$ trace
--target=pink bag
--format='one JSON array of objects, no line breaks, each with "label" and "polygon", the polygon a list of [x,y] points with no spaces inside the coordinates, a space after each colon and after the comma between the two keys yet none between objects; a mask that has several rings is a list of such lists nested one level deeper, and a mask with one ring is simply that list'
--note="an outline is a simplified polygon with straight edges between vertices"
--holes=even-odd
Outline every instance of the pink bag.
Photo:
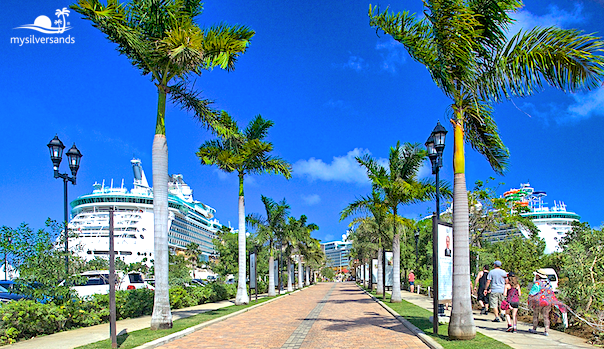
[{"label": "pink bag", "polygon": [[501,310],[508,310],[510,307],[510,305],[508,301],[507,300],[503,300],[501,304]]}]

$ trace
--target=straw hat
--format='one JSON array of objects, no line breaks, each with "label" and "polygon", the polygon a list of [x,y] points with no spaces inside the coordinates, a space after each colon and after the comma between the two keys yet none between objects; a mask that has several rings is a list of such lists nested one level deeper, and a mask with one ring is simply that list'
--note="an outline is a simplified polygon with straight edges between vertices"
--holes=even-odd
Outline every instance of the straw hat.
[{"label": "straw hat", "polygon": [[533,274],[542,278],[547,278],[547,275],[544,269],[538,269],[537,271],[533,272]]}]

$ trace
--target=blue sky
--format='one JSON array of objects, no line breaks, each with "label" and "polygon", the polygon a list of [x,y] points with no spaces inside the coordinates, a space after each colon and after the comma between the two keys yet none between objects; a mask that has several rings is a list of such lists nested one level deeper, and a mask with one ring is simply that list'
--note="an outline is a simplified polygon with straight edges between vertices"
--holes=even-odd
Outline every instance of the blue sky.
[{"label": "blue sky", "polygon": [[[434,84],[425,68],[411,59],[400,44],[369,27],[367,12],[370,3],[400,11],[422,12],[421,0],[384,3],[376,1],[232,1],[207,1],[204,12],[197,20],[202,27],[222,22],[247,25],[257,32],[246,54],[241,57],[234,72],[210,71],[197,78],[196,85],[206,98],[215,100],[214,108],[227,110],[243,126],[258,114],[275,122],[268,139],[275,145],[275,153],[293,164],[294,174],[291,180],[269,175],[246,178],[246,212],[262,212],[261,194],[277,200],[286,199],[294,216],[305,214],[321,228],[312,235],[325,241],[342,237],[349,221],[339,222],[339,212],[353,199],[370,192],[370,184],[353,157],[366,153],[384,159],[397,141],[424,143],[438,120],[451,132],[446,113],[449,102]],[[59,220],[63,218],[63,190],[61,181],[54,179],[46,145],[56,133],[68,148],[75,142],[84,155],[76,186],[69,185],[69,201],[92,191],[94,181],[132,186],[131,158],[140,158],[149,178],[151,174],[151,151],[157,102],[157,90],[148,77],[143,76],[89,23],[72,10],[67,20],[72,29],[60,35],[46,35],[16,27],[31,23],[42,14],[56,21],[55,11],[71,4],[63,1],[4,1],[0,24],[0,95],[3,162],[0,168],[0,225],[16,226],[23,221],[37,228],[49,217]],[[511,154],[509,170],[504,177],[496,176],[482,156],[467,147],[467,184],[493,176],[502,184],[499,194],[528,180],[535,189],[548,192],[547,203],[561,200],[593,226],[600,226],[604,220],[598,203],[604,195],[604,187],[600,181],[604,158],[600,133],[604,128],[604,89],[568,95],[549,89],[535,96],[496,105],[494,114],[502,137]],[[237,225],[237,177],[223,174],[214,168],[201,165],[194,152],[211,135],[177,107],[169,106],[166,119],[170,173],[180,173],[193,189],[195,198],[217,209],[217,218],[224,224]],[[604,35],[604,1],[547,1],[526,0],[515,29],[550,24]],[[31,36],[71,36],[74,44],[10,44],[10,38]],[[441,177],[452,182],[452,132],[447,139]],[[413,219],[432,212],[433,203],[404,207],[401,214]],[[431,175],[427,163],[421,175]],[[69,171],[63,162],[61,172]]]}]

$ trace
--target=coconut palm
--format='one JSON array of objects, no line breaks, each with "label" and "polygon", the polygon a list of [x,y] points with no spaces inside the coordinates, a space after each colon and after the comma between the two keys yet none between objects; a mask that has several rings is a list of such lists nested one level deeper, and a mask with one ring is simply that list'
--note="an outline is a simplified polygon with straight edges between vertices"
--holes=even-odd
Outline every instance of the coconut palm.
[{"label": "coconut palm", "polygon": [[152,82],[157,86],[158,98],[155,133],[152,149],[153,182],[154,190],[154,256],[156,285],[154,307],[151,323],[152,330],[172,327],[172,318],[169,305],[168,280],[168,154],[165,125],[166,100],[169,95],[172,102],[191,112],[206,127],[224,131],[216,121],[218,114],[210,108],[210,101],[200,98],[199,94],[189,89],[191,76],[216,67],[230,71],[234,69],[237,58],[246,51],[254,32],[244,26],[229,26],[224,24],[202,29],[193,20],[203,12],[201,0],[133,0],[126,4],[113,0],[109,0],[106,5],[97,0],[79,0],[71,8],[82,15],[107,36],[108,40],[116,44],[119,53],[125,55],[142,74],[150,77]]},{"label": "coconut palm", "polygon": [[[384,246],[391,240],[385,232],[386,219],[388,212],[388,208],[382,195],[379,191],[374,189],[370,196],[360,198],[349,204],[341,213],[340,221],[341,221],[357,213],[370,214],[375,224],[375,229],[373,231],[378,240],[378,250],[377,255],[378,265],[376,294],[380,296],[384,294],[383,263],[383,258]],[[351,224],[355,224],[354,220]]]},{"label": "coconut palm", "polygon": [[295,248],[296,252],[298,256],[298,287],[301,288],[303,287],[303,263],[306,262],[307,263],[306,259],[309,254],[313,246],[313,240],[315,240],[311,238],[311,232],[319,229],[318,225],[311,223],[307,223],[307,216],[301,215],[300,219],[297,220],[296,227],[296,232],[293,237],[292,242]]},{"label": "coconut palm", "polygon": [[393,233],[392,247],[393,255],[393,284],[391,302],[401,302],[400,277],[400,232],[397,228],[398,205],[406,205],[429,200],[435,196],[435,186],[427,180],[420,180],[416,177],[428,153],[417,144],[406,143],[401,147],[399,142],[395,147],[390,149],[388,169],[379,163],[368,154],[356,160],[365,168],[375,190],[379,190],[384,194],[385,203],[389,208],[392,215]]},{"label": "coconut palm", "polygon": [[574,30],[569,30],[551,27],[521,31],[510,38],[506,35],[513,20],[509,15],[524,6],[521,0],[486,1],[468,0],[425,0],[425,16],[419,17],[408,12],[394,14],[369,5],[370,25],[382,30],[404,45],[411,57],[426,66],[436,84],[452,100],[450,120],[454,129],[454,175],[453,228],[454,260],[452,313],[449,328],[449,337],[455,339],[473,339],[475,334],[470,295],[468,205],[466,192],[464,142],[469,142],[474,149],[484,155],[496,172],[501,173],[505,170],[509,154],[500,137],[492,113],[494,103],[516,96],[529,96],[549,85],[568,92],[599,87],[604,77],[604,58],[599,55],[604,45],[600,38]]},{"label": "coconut palm", "polygon": [[266,213],[266,217],[255,213],[248,215],[247,220],[247,224],[257,230],[257,237],[261,244],[268,244],[269,254],[269,278],[268,295],[272,297],[276,295],[275,289],[274,264],[274,253],[275,249],[274,243],[286,228],[285,226],[290,207],[284,199],[278,203],[269,198],[262,195],[261,200],[264,205]]},{"label": "coconut palm", "polygon": [[264,141],[273,122],[262,118],[261,115],[257,115],[244,130],[240,130],[236,124],[227,113],[223,112],[220,121],[227,126],[230,134],[218,139],[208,141],[200,146],[197,155],[205,165],[216,165],[219,169],[228,173],[236,172],[239,180],[239,203],[238,207],[239,221],[238,239],[239,243],[239,262],[238,289],[235,304],[249,304],[246,284],[246,250],[244,188],[244,179],[245,175],[267,173],[280,174],[289,179],[291,175],[291,165],[283,160],[270,154],[273,150],[272,143]]},{"label": "coconut palm", "polygon": [[308,267],[309,275],[308,279],[310,283],[311,276],[314,282],[316,273],[325,265],[326,257],[324,251],[322,250],[320,240],[312,238],[311,237],[307,245],[308,247],[306,254],[306,259]]}]

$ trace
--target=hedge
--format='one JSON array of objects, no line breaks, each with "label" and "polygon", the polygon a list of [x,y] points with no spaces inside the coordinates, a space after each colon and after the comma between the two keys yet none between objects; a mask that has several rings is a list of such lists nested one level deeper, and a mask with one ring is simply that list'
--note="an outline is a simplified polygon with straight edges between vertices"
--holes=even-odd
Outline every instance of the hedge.
[{"label": "hedge", "polygon": [[[10,344],[23,339],[28,339],[40,335],[46,335],[70,329],[95,325],[109,321],[109,294],[104,295],[95,295],[89,300],[73,299],[60,305],[51,302],[44,304],[31,300],[22,300],[5,303],[0,305],[0,344]],[[228,285],[215,282],[202,287],[174,287],[170,289],[170,303],[171,309],[178,309],[196,305],[230,299],[236,296],[236,285]],[[138,289],[126,291],[116,291],[116,316],[118,320],[138,317],[151,314],[153,309],[154,292],[147,289]]]}]

